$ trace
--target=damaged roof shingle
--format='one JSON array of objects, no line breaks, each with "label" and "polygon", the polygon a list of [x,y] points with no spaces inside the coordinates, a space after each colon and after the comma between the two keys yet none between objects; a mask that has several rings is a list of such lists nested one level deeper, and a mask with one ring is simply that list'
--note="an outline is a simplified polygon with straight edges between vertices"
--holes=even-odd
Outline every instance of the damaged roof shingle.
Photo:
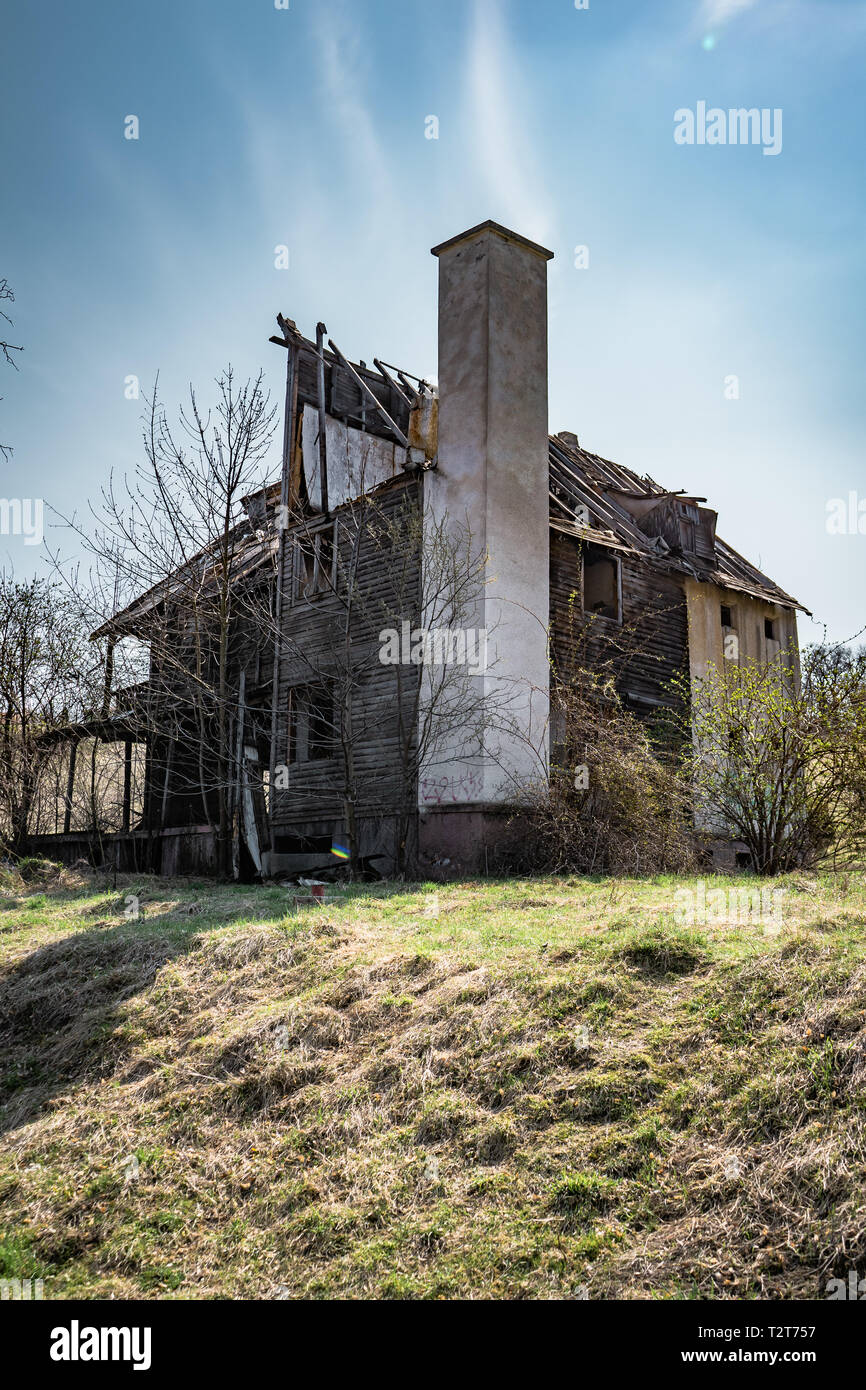
[{"label": "damaged roof shingle", "polygon": [[[688,576],[779,605],[808,612],[795,598],[788,594],[717,535],[705,553],[669,547],[664,541],[642,529],[624,499],[637,503],[672,498],[695,505],[706,500],[664,488],[649,477],[641,478],[629,469],[583,449],[574,434],[563,432],[549,437],[551,524],[557,529],[576,532],[587,539],[638,556],[656,568]],[[577,508],[584,507],[591,517],[589,526],[581,524]]]}]

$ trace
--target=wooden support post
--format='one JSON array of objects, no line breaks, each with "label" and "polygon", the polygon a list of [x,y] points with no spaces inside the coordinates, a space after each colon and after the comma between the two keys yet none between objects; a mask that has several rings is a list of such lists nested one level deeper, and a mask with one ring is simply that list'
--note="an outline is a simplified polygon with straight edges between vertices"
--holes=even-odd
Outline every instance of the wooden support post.
[{"label": "wooden support post", "polygon": [[76,739],[71,743],[68,773],[63,834],[70,834],[74,786],[78,741]]},{"label": "wooden support post", "polygon": [[327,332],[326,326],[319,321],[316,331],[316,339],[318,359],[317,368],[320,480],[322,510],[327,517],[329,513],[327,467],[325,383],[324,338]]},{"label": "wooden support post", "polygon": [[236,733],[236,750],[234,776],[232,780],[233,788],[234,813],[232,817],[232,861],[233,875],[236,880],[239,876],[240,862],[240,841],[243,828],[244,755],[245,712],[246,690],[246,671],[243,667],[240,672],[237,708]]},{"label": "wooden support post", "polygon": [[175,741],[174,736],[170,736],[168,743],[162,799],[160,823],[163,830],[166,824],[166,815],[170,784],[170,776],[173,759],[174,747]]},{"label": "wooden support post", "polygon": [[123,831],[129,831],[131,818],[131,791],[132,769],[132,739],[126,738],[124,746],[124,771],[123,794],[122,827]]},{"label": "wooden support post", "polygon": [[271,733],[269,767],[269,814],[271,833],[271,850],[273,854],[275,844],[274,815],[274,796],[278,733],[278,704],[280,684],[280,661],[282,649],[282,631],[284,575],[286,564],[286,525],[290,492],[290,481],[295,445],[298,398],[298,352],[297,341],[288,322],[280,319],[287,350],[287,364],[281,488],[281,527],[278,550],[274,620],[274,651],[272,677]]},{"label": "wooden support post", "polygon": [[110,636],[107,641],[102,706],[101,714],[103,719],[107,718],[110,712],[111,689],[114,675],[114,656],[116,640],[115,636]]}]

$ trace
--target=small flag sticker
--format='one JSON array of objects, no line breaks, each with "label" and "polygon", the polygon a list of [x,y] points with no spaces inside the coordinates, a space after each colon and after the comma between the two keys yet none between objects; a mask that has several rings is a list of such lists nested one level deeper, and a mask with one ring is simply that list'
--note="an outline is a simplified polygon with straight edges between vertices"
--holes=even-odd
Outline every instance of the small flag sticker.
[{"label": "small flag sticker", "polygon": [[349,851],[347,847],[335,841],[332,842],[331,853],[340,860],[348,860],[350,856]]}]

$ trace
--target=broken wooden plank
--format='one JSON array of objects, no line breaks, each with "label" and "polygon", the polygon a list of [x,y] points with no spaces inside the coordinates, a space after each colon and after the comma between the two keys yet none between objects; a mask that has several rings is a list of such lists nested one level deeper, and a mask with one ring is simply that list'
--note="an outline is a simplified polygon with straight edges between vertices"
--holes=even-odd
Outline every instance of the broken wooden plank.
[{"label": "broken wooden plank", "polygon": [[318,358],[317,369],[317,383],[319,434],[318,439],[320,470],[320,484],[321,506],[325,516],[329,516],[327,468],[325,379],[324,338],[327,331],[325,324],[319,321],[316,330],[316,346]]},{"label": "broken wooden plank", "polygon": [[401,445],[408,450],[409,442],[407,437],[390,415],[370,387],[360,376],[332,339],[328,339],[329,346],[349,373],[354,381],[369,398],[375,408],[385,421]]}]

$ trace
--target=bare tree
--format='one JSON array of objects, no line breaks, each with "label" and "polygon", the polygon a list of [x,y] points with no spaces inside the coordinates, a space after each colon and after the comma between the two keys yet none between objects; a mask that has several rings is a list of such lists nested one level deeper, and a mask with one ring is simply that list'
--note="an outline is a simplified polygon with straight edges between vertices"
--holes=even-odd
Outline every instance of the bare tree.
[{"label": "bare tree", "polygon": [[106,486],[87,526],[72,520],[93,561],[90,578],[91,608],[114,652],[114,644],[130,634],[146,645],[149,657],[146,687],[138,704],[150,750],[150,782],[153,789],[162,781],[167,799],[170,786],[181,791],[215,833],[219,872],[226,877],[232,873],[232,799],[237,783],[237,752],[233,738],[239,700],[232,646],[238,639],[262,646],[271,627],[270,578],[258,579],[256,561],[269,552],[269,540],[258,535],[245,511],[242,499],[261,489],[276,414],[263,387],[262,374],[239,387],[230,366],[217,378],[214,408],[203,408],[193,387],[175,425],[170,424],[155,385],[143,425],[144,460],[132,477]]},{"label": "bare tree", "polygon": [[98,701],[101,675],[99,651],[88,643],[82,610],[64,587],[39,578],[17,583],[11,575],[0,573],[0,796],[0,836],[16,856],[26,853],[35,804],[55,750],[54,733],[87,716]]},{"label": "bare tree", "polygon": [[[0,350],[6,363],[13,366],[17,371],[17,365],[13,354],[23,352],[23,345],[14,345],[4,338],[0,338]],[[0,301],[14,302],[14,294],[5,277],[0,277]],[[0,454],[6,462],[13,452],[10,445],[0,444]],[[0,316],[8,325],[12,326],[12,319],[1,309]]]}]

